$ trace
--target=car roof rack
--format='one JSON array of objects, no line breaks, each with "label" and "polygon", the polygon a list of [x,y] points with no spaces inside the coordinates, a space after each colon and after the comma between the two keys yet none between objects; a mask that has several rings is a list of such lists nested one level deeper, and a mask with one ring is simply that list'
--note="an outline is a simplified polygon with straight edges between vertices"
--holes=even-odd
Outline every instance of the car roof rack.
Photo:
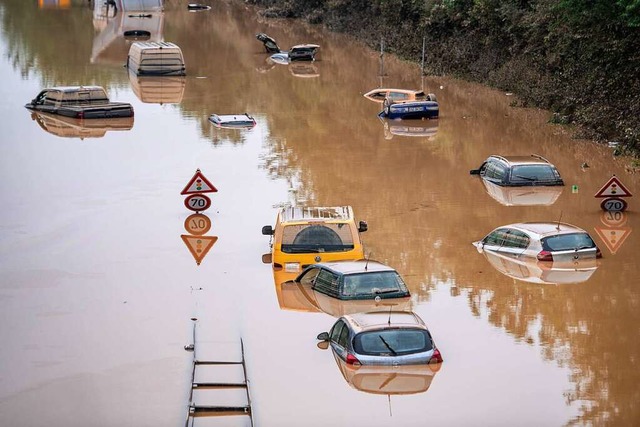
[{"label": "car roof rack", "polygon": [[509,160],[504,157],[500,155],[492,155],[489,157],[493,157],[503,161],[507,163],[509,163]]},{"label": "car roof rack", "polygon": [[540,155],[536,154],[531,154],[531,157],[539,159],[547,163],[550,163],[546,158]]}]

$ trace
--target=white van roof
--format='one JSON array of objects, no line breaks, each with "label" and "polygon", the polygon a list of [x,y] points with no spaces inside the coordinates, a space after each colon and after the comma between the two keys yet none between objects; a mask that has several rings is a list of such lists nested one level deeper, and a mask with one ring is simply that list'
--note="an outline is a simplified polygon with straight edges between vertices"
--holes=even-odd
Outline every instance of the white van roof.
[{"label": "white van roof", "polygon": [[132,52],[141,51],[149,51],[160,50],[170,52],[181,52],[180,47],[173,43],[169,42],[133,42],[130,48],[129,54],[131,55]]}]

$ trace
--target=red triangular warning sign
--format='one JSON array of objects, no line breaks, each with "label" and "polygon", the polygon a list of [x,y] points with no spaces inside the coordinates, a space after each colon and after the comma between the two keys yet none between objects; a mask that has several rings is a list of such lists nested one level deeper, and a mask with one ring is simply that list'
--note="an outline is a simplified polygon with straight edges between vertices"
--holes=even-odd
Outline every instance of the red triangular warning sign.
[{"label": "red triangular warning sign", "polygon": [[632,230],[628,227],[611,228],[595,227],[594,229],[600,238],[605,244],[611,253],[611,254],[615,254],[630,234]]},{"label": "red triangular warning sign", "polygon": [[182,195],[199,193],[216,192],[218,191],[204,176],[198,168],[197,171],[181,193]]},{"label": "red triangular warning sign", "polygon": [[615,197],[631,197],[632,195],[629,191],[614,174],[609,180],[595,195],[594,197],[598,198]]},{"label": "red triangular warning sign", "polygon": [[218,236],[203,236],[181,235],[182,240],[183,240],[194,258],[199,266],[201,262],[218,239]]}]

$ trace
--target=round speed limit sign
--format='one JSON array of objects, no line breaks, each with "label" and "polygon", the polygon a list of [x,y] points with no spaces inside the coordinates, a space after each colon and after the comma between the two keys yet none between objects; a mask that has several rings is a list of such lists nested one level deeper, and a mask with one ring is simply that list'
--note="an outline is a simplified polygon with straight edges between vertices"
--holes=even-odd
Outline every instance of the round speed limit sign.
[{"label": "round speed limit sign", "polygon": [[625,200],[620,198],[607,198],[602,201],[601,205],[601,209],[605,211],[612,212],[622,212],[627,209],[627,204]]},{"label": "round speed limit sign", "polygon": [[185,199],[184,203],[187,208],[193,211],[198,212],[203,211],[207,209],[211,206],[211,202],[210,198],[203,194],[192,194]]}]

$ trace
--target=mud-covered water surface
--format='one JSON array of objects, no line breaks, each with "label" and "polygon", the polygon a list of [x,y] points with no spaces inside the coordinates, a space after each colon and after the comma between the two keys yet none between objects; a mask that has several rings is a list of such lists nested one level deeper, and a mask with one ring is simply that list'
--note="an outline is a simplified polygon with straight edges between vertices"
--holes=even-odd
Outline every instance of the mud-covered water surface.
[{"label": "mud-covered water surface", "polygon": [[[633,194],[639,191],[638,175],[629,173],[630,160],[613,156],[612,148],[572,139],[570,131],[547,123],[547,112],[512,107],[512,95],[445,77],[420,77],[420,69],[385,54],[382,74],[379,54],[341,36],[294,22],[267,20],[239,2],[211,2],[212,10],[192,13],[180,2],[166,2],[164,13],[145,18],[95,15],[91,4],[74,3],[68,8],[42,7],[35,2],[0,1],[2,23],[0,189],[3,206],[0,216],[0,419],[4,426],[177,426],[185,423],[190,395],[193,353],[185,351],[196,323],[196,355],[203,360],[240,360],[243,346],[254,426],[568,425],[632,425],[638,423],[640,284],[637,201],[630,197],[625,215],[604,215],[594,195],[614,173]],[[260,234],[262,225],[273,225],[278,208],[285,205],[353,206],[357,218],[369,221],[364,241],[369,256],[397,268],[412,292],[411,308],[426,321],[445,360],[439,371],[353,371],[337,363],[330,351],[317,348],[316,334],[329,330],[336,318],[307,301],[286,297],[261,255],[269,251],[269,238]],[[498,226],[514,222],[562,220],[588,230],[605,255],[594,270],[561,273],[484,257],[471,244]],[[470,172],[490,154],[539,154],[554,162],[567,184],[559,195],[532,197],[553,203],[529,206],[518,205],[529,194],[489,192]],[[78,123],[32,114],[23,107],[45,86],[80,84],[104,85],[113,100],[132,103],[136,113],[132,122]],[[124,67],[130,42],[123,32],[142,24],[152,39],[175,42],[184,52],[188,76],[155,80],[130,77]],[[383,122],[376,117],[380,107],[361,95],[380,85],[433,91],[441,104],[439,121]],[[205,212],[212,225],[201,238],[188,233],[204,231],[190,217],[180,193],[198,168],[219,191],[209,195],[213,206]],[[301,42],[321,45],[317,62],[287,65],[271,63],[255,33],[266,32],[285,48]],[[208,115],[248,113],[258,122],[251,130],[217,129],[207,121]],[[236,390],[208,390],[209,395],[194,393],[193,399],[231,406],[245,397]],[[192,425],[252,425],[248,416],[220,418],[196,417]],[[210,372],[216,380],[229,381],[229,372]]]}]

